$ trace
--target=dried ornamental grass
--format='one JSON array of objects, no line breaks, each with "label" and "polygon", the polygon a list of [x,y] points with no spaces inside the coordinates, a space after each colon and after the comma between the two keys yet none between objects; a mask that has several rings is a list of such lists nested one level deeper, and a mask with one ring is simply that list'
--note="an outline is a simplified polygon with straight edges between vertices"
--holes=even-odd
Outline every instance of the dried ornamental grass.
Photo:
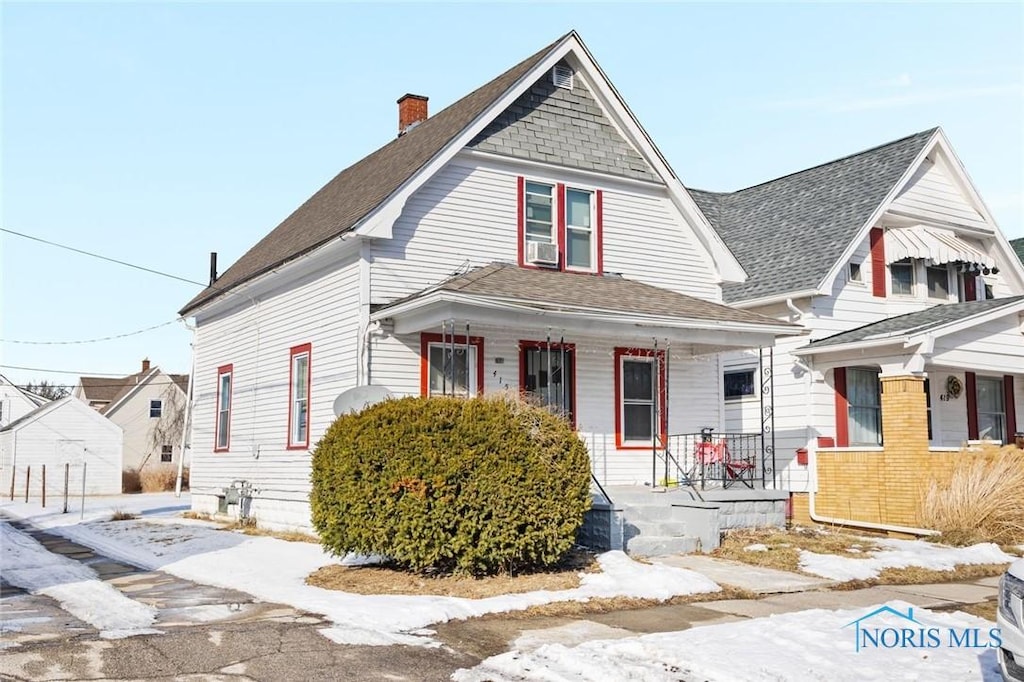
[{"label": "dried ornamental grass", "polygon": [[964,451],[949,473],[933,480],[924,497],[922,508],[922,521],[925,526],[939,531],[943,542],[958,545],[965,545],[988,541],[1006,545],[1024,543],[1024,451],[1012,446],[1000,448],[987,447],[977,451]]}]

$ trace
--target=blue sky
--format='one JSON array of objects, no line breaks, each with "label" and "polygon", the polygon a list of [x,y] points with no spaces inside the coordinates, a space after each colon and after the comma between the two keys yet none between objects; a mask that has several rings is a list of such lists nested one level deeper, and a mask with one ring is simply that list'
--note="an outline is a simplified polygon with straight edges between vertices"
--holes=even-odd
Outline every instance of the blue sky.
[{"label": "blue sky", "polygon": [[[396,131],[396,98],[408,91],[427,95],[435,112],[574,27],[578,32],[686,185],[726,191],[745,187],[941,124],[994,215],[1010,238],[1024,236],[1024,105],[1024,11],[1019,4],[630,4],[154,4],[3,4],[2,15],[2,227],[204,282],[210,251],[218,251],[222,271],[339,170],[391,139]],[[189,371],[191,337],[180,322],[121,339],[85,344],[35,345],[10,341],[70,341],[115,336],[170,321],[199,288],[4,234],[0,236],[2,365],[66,370],[67,375],[0,367],[13,380],[73,381],[77,372],[124,374],[137,370],[143,356],[171,372]]]}]

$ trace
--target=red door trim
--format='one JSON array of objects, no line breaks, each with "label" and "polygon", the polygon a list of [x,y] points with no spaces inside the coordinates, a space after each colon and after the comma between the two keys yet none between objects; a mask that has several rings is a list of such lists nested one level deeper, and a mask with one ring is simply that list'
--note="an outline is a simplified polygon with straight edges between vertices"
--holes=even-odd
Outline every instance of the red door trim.
[{"label": "red door trim", "polygon": [[1017,430],[1015,404],[1014,385],[1014,377],[1011,375],[1004,375],[1003,381],[1005,420],[1007,432],[1004,440],[1004,444],[1011,444],[1015,442],[1015,435]]},{"label": "red door trim", "polygon": [[965,372],[965,384],[968,436],[968,440],[977,440],[979,436],[979,430],[977,406],[977,399],[976,376],[975,372]]}]

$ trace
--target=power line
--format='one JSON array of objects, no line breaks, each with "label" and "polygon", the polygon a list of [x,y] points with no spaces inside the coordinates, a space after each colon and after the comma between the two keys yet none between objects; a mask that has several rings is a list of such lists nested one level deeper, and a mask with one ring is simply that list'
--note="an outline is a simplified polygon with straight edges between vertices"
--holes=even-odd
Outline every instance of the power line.
[{"label": "power line", "polygon": [[0,339],[0,342],[13,344],[34,345],[70,345],[87,344],[119,339],[133,336],[164,327],[176,323],[184,318],[176,318],[171,320],[142,329],[126,333],[97,338],[81,340],[59,341],[35,341],[4,339]]},{"label": "power line", "polygon": [[51,369],[27,367],[10,365],[4,365],[0,364],[0,368],[49,373],[66,374],[84,376],[114,377],[121,378],[126,375],[123,374],[92,372],[85,372],[73,370],[55,370]]},{"label": "power line", "polygon": [[94,253],[34,236],[12,230],[5,228],[0,228],[0,232],[6,233],[84,255],[110,262],[135,269],[206,288],[211,285],[168,273]]}]

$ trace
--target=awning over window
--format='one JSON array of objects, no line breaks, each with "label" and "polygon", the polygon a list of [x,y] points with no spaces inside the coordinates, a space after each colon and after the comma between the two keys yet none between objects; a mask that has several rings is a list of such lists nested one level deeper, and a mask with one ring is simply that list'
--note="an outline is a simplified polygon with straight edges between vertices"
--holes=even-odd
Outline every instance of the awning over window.
[{"label": "awning over window", "polygon": [[990,268],[996,265],[995,260],[951,231],[920,225],[911,227],[885,230],[885,248],[886,262],[891,263],[908,258],[928,259],[937,265],[961,262]]}]

